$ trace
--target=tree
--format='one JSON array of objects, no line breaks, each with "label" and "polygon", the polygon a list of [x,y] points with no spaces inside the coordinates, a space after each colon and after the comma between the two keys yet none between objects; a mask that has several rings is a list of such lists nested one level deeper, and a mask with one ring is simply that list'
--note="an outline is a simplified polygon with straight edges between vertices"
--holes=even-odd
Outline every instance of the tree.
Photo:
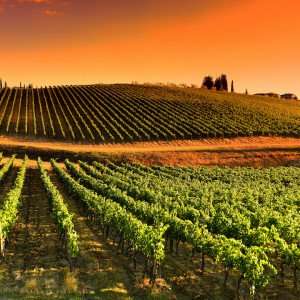
[{"label": "tree", "polygon": [[245,93],[247,96],[248,94],[248,90],[246,88]]},{"label": "tree", "polygon": [[221,82],[221,90],[228,91],[228,85],[227,76],[224,74],[222,74],[220,78]]},{"label": "tree", "polygon": [[234,93],[234,81],[232,79],[231,84],[231,93]]},{"label": "tree", "polygon": [[222,82],[221,77],[217,77],[214,83],[214,86],[217,91],[221,91],[222,89]]},{"label": "tree", "polygon": [[204,88],[208,88],[206,89],[211,90],[214,86],[214,82],[212,77],[210,76],[205,76],[203,80],[202,87]]}]

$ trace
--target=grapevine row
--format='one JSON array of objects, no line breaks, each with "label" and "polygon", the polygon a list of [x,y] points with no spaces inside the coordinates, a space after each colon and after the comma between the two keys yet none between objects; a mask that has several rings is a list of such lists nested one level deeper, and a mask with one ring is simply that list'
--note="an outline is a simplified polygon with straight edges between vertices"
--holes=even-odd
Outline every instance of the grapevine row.
[{"label": "grapevine row", "polygon": [[1,255],[4,256],[5,243],[12,228],[15,224],[17,219],[18,211],[20,204],[20,199],[25,179],[26,169],[27,158],[26,156],[19,171],[13,187],[8,193],[5,197],[0,212],[0,247]]},{"label": "grapevine row", "polygon": [[140,252],[148,259],[152,260],[152,275],[155,276],[158,266],[164,257],[164,248],[163,235],[167,227],[154,228],[156,227],[146,225],[118,204],[110,200],[100,196],[84,187],[59,167],[57,163],[52,160],[51,162],[55,172],[66,186],[71,194],[75,196],[79,200],[85,204],[90,214],[109,230],[110,226],[119,233],[122,239],[128,241],[134,251]]},{"label": "grapevine row", "polygon": [[43,183],[48,195],[51,204],[52,212],[58,225],[59,230],[61,238],[65,241],[68,254],[71,258],[78,256],[79,252],[78,240],[78,236],[74,228],[74,224],[72,219],[73,217],[69,212],[67,207],[60,193],[52,182],[46,171],[43,166],[40,157],[38,160],[38,165]]}]

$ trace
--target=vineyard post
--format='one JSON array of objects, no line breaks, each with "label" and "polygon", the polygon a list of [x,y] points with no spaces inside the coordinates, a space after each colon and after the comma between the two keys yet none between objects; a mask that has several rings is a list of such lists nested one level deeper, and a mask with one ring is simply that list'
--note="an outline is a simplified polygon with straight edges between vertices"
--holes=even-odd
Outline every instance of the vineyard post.
[{"label": "vineyard post", "polygon": [[237,283],[237,292],[239,295],[241,284],[243,279],[243,275],[240,275],[240,276]]},{"label": "vineyard post", "polygon": [[148,271],[148,257],[145,257],[144,268],[144,276],[145,278]]},{"label": "vineyard post", "polygon": [[134,270],[136,270],[137,266],[136,254],[136,250],[134,248],[133,253],[133,260]]},{"label": "vineyard post", "polygon": [[224,278],[224,287],[228,286],[227,285],[227,283],[229,275],[229,268],[227,267],[225,267]]},{"label": "vineyard post", "polygon": [[201,256],[201,274],[203,274],[205,270],[205,256],[204,251],[202,251]]},{"label": "vineyard post", "polygon": [[155,258],[154,260],[153,258],[151,272],[150,277],[150,281],[152,284],[152,285],[154,284],[157,277],[158,265],[158,263]]},{"label": "vineyard post", "polygon": [[71,272],[75,271],[74,270],[74,265],[73,261],[72,256],[69,251],[68,249],[67,251],[67,259],[69,263],[70,271]]},{"label": "vineyard post", "polygon": [[170,253],[173,253],[173,247],[174,249],[173,243],[173,239],[174,238],[170,237],[170,246],[169,250],[170,248]]},{"label": "vineyard post", "polygon": [[2,233],[2,227],[0,230],[1,230],[0,237],[0,246],[1,256],[4,257],[5,240]]},{"label": "vineyard post", "polygon": [[283,283],[284,283],[284,263],[283,259],[281,259],[280,266],[280,276]]},{"label": "vineyard post", "polygon": [[176,245],[176,255],[178,255],[179,249],[180,240],[178,239],[177,238]]},{"label": "vineyard post", "polygon": [[110,227],[108,226],[106,226],[105,237],[105,239],[108,239],[110,231]]},{"label": "vineyard post", "polygon": [[293,270],[293,274],[294,288],[295,289],[297,290],[298,286],[297,281],[298,281],[297,276],[297,267],[298,266],[294,265]]}]

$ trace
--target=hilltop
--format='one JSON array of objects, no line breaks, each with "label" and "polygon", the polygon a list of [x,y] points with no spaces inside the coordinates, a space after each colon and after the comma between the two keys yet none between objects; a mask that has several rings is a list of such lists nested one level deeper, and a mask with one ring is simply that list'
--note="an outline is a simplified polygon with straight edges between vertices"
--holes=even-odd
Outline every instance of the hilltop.
[{"label": "hilltop", "polygon": [[6,136],[37,138],[44,140],[56,140],[89,144],[120,143],[142,141],[202,139],[204,138],[254,136],[300,136],[300,104],[296,101],[212,91],[208,91],[204,89],[133,85],[123,84],[114,85],[59,86],[40,88],[5,88],[0,91],[0,134]]}]

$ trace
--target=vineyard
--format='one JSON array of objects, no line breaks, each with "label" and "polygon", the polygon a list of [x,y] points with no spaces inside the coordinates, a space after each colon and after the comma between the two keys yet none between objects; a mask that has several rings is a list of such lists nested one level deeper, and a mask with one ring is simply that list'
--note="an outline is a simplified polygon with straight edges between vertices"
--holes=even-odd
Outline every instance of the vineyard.
[{"label": "vineyard", "polygon": [[297,101],[288,101],[276,99],[218,92],[210,92],[202,89],[188,88],[178,88],[120,84],[118,85],[60,86],[37,88],[4,88],[0,90],[0,134],[23,137],[40,138],[86,143],[107,143],[155,140],[194,139],[213,137],[259,136],[269,135],[290,136],[300,136],[300,107]]},{"label": "vineyard", "polygon": [[87,296],[91,299],[162,299],[298,299],[300,256],[300,235],[299,199],[300,169],[293,167],[281,167],[265,169],[239,168],[189,168],[153,166],[149,167],[106,159],[101,161],[32,160],[15,156],[5,157],[1,155],[0,178],[1,182],[0,233],[1,248],[0,277],[1,292],[9,299],[22,295],[22,299],[35,295],[48,299],[70,299],[65,296]]}]

